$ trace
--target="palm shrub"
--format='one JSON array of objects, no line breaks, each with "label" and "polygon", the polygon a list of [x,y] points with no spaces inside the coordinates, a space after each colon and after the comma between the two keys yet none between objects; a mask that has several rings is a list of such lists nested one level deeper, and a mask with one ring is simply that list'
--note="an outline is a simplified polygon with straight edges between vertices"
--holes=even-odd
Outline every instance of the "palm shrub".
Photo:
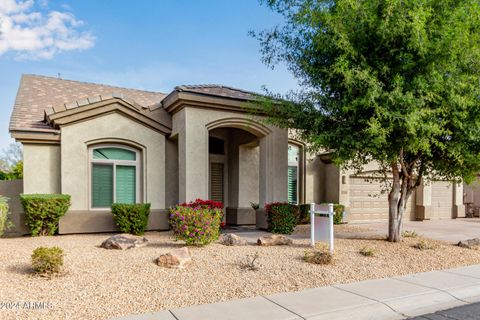
[{"label": "palm shrub", "polygon": [[221,203],[207,200],[196,199],[198,200],[188,203],[184,203],[170,209],[170,225],[176,239],[185,241],[187,245],[206,245],[218,239],[220,232],[220,225],[223,215],[223,206]]},{"label": "palm shrub", "polygon": [[119,228],[121,232],[134,234],[135,235],[140,235],[144,234],[147,228],[148,224],[148,220],[150,212],[150,203],[138,204],[133,204],[115,203],[111,205],[111,210],[116,224]]},{"label": "palm shrub", "polygon": [[21,194],[20,199],[24,210],[26,221],[26,225],[29,229],[32,236],[45,235],[53,235],[57,232],[60,218],[67,212],[71,204],[71,198],[69,195],[57,194]]},{"label": "palm shrub", "polygon": [[273,203],[269,203],[265,205],[266,214],[267,214],[268,227],[268,231],[274,233],[287,234],[291,234],[297,224],[299,215],[299,210],[298,206],[284,202],[275,202]]}]

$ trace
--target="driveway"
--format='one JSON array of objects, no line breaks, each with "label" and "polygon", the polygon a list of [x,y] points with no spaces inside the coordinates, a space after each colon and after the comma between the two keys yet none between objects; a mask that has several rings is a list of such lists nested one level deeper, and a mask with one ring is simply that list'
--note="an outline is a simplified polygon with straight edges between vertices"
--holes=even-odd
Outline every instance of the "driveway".
[{"label": "driveway", "polygon": [[[464,218],[458,218],[460,219],[444,220],[407,221],[404,222],[404,230],[415,231],[420,235],[428,238],[445,241],[451,243],[457,243],[460,241],[480,237],[480,219],[476,218],[472,218],[468,219]],[[360,223],[352,223],[352,225],[357,225],[367,227],[373,229],[382,234],[387,234],[388,230],[388,221],[382,222]]]}]

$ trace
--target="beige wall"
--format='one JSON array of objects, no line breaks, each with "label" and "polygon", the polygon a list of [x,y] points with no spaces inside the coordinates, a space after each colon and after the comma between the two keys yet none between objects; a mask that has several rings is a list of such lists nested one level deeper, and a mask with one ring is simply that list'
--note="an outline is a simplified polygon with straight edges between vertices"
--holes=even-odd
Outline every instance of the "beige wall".
[{"label": "beige wall", "polygon": [[61,167],[60,146],[56,145],[23,144],[24,173],[23,188],[23,193],[43,193],[48,194],[61,192]]},{"label": "beige wall", "polygon": [[61,189],[62,193],[71,195],[72,199],[71,211],[82,211],[89,210],[90,204],[90,179],[89,146],[99,143],[120,143],[131,144],[142,150],[142,165],[141,170],[143,178],[141,185],[143,201],[151,203],[152,210],[159,209],[164,209],[166,205],[165,201],[166,197],[165,188],[166,183],[165,176],[165,155],[166,151],[165,137],[161,134],[148,128],[141,124],[118,113],[112,113],[86,121],[62,127],[61,132],[62,137],[61,152],[61,158],[62,164],[61,168],[62,180]]},{"label": "beige wall", "polygon": [[[228,119],[223,127],[237,127],[261,136],[260,132],[264,127],[268,128],[269,133],[260,137],[260,154],[259,158],[260,174],[260,192],[259,201],[261,205],[266,202],[277,201],[285,201],[287,197],[287,158],[288,136],[286,130],[251,123],[252,116],[248,114],[230,111],[205,109],[201,108],[186,107],[173,115],[172,135],[178,135],[179,151],[179,202],[188,201],[198,198],[208,198],[208,132],[212,124],[219,120]],[[244,122],[238,125],[238,119]]]},{"label": "beige wall", "polygon": [[239,195],[238,206],[242,207],[251,208],[251,203],[259,203],[259,154],[260,156],[259,147],[244,146],[240,146],[239,153]]}]

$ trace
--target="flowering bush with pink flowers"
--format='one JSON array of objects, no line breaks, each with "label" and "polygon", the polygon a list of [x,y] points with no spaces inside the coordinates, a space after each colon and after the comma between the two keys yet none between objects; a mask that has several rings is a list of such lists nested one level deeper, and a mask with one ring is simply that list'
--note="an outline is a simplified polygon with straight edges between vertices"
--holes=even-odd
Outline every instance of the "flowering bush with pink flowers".
[{"label": "flowering bush with pink flowers", "polygon": [[206,201],[198,199],[196,201],[188,203],[184,203],[170,209],[170,225],[177,240],[184,240],[187,245],[206,245],[218,239],[220,232],[220,225],[223,214],[223,205],[220,203],[207,200]]}]

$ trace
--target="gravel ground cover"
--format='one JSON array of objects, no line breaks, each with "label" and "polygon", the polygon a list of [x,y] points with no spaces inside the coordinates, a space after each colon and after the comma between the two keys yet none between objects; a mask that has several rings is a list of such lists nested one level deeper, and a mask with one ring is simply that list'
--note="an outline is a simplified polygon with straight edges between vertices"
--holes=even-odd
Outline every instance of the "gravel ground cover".
[{"label": "gravel ground cover", "polygon": [[[174,248],[182,247],[182,243],[173,241],[169,232],[150,232],[145,235],[149,241],[148,246],[124,251],[103,249],[98,246],[109,234],[73,235],[29,238],[29,237],[0,239],[0,319],[106,319],[126,315],[255,296],[368,279],[386,277],[480,263],[480,251],[461,248],[438,241],[426,240],[435,249],[422,251],[412,247],[420,238],[407,238],[401,243],[389,243],[381,239],[336,239],[336,251],[332,265],[314,265],[303,261],[305,250],[309,250],[308,239],[297,237],[308,233],[308,226],[300,226],[292,246],[260,247],[253,244],[247,246],[229,247],[218,244],[190,248],[193,264],[186,270],[165,269],[155,265],[154,259]],[[61,246],[65,251],[65,275],[50,280],[32,275],[29,262],[32,250],[37,246]],[[246,256],[258,254],[258,271],[250,271],[239,266]],[[45,302],[46,309],[25,309],[26,305],[14,306],[5,304],[14,302]],[[360,227],[336,226],[337,232],[357,234],[363,232]],[[374,257],[363,257],[358,251],[366,246],[374,252]]]}]

